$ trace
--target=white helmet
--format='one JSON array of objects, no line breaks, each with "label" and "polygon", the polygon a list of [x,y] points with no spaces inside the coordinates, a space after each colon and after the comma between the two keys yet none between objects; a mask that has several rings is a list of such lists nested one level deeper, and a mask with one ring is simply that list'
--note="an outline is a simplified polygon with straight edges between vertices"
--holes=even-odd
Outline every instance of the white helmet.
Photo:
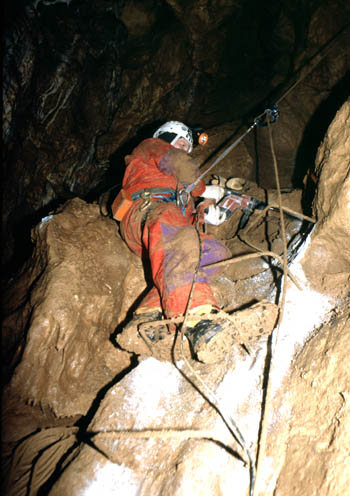
[{"label": "white helmet", "polygon": [[[154,138],[168,138],[164,140],[168,142],[173,145],[180,137],[184,138],[190,145],[189,149],[187,153],[191,152],[193,148],[193,138],[192,133],[189,127],[182,123],[178,121],[170,121],[165,123],[159,128],[156,131],[153,135]],[[163,133],[166,135],[162,137]]]}]

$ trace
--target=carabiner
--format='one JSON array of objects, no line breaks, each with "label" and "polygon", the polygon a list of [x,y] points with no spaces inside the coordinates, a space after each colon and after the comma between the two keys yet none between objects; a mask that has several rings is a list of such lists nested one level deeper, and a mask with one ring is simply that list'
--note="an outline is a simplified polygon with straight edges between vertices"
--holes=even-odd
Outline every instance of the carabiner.
[{"label": "carabiner", "polygon": [[176,203],[181,209],[183,215],[185,216],[185,211],[189,201],[190,195],[186,190],[185,188],[180,189],[182,190],[177,190],[176,197]]},{"label": "carabiner", "polygon": [[267,126],[267,119],[269,116],[269,124],[275,123],[278,118],[280,113],[277,104],[273,104],[270,108],[264,110],[263,114],[255,119],[254,124],[260,127],[264,127]]},{"label": "carabiner", "polygon": [[147,191],[143,191],[140,195],[140,196],[143,200],[143,202],[140,207],[140,211],[142,211],[146,209],[150,205],[152,201],[152,197],[151,192]]}]

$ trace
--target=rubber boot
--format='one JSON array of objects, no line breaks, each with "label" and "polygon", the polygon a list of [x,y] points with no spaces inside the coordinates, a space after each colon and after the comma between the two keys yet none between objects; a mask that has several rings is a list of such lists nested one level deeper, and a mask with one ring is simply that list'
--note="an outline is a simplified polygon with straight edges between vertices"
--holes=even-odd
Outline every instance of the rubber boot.
[{"label": "rubber boot", "polygon": [[262,301],[246,309],[236,312],[228,319],[224,317],[219,317],[214,320],[202,320],[192,327],[187,327],[186,334],[191,344],[192,349],[199,360],[205,363],[216,363],[224,359],[226,355],[232,351],[235,345],[243,344],[248,348],[250,342],[259,340],[263,336],[269,335],[272,331],[275,325],[278,313],[278,306],[266,301]]},{"label": "rubber boot", "polygon": [[[157,321],[162,319],[162,312],[157,309],[153,311],[135,313],[133,317],[123,329],[121,333],[117,335],[116,340],[118,344],[123,350],[142,355],[149,355],[151,350],[151,346],[164,338],[168,333],[168,329],[166,325],[156,324],[152,325],[152,321]],[[141,325],[147,323],[147,325]]]},{"label": "rubber boot", "polygon": [[160,320],[164,317],[160,310],[154,310],[154,311],[134,313],[132,320],[125,326],[123,332],[128,329],[135,327],[139,330],[141,325],[144,323],[143,330],[147,337],[154,343],[155,343],[164,338],[167,333],[167,326],[158,324],[153,326],[151,322]]},{"label": "rubber boot", "polygon": [[[205,363],[216,363],[222,359],[222,355],[221,351],[217,346],[215,336],[220,335],[220,341],[222,341],[222,336],[229,332],[230,328],[232,328],[232,324],[229,320],[223,319],[218,320],[202,320],[192,327],[187,327],[186,332],[187,338],[189,339],[193,351],[199,360]],[[227,348],[223,351],[228,351],[232,344],[232,339],[226,338]]]}]

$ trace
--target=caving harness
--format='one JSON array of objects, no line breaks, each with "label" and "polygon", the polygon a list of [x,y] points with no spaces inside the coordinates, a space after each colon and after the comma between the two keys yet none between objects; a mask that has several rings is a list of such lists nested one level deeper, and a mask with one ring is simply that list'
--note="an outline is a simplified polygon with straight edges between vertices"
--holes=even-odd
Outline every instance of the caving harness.
[{"label": "caving harness", "polygon": [[145,200],[141,207],[141,211],[142,210],[146,209],[152,201],[153,199],[157,200],[161,200],[165,202],[176,202],[176,192],[174,189],[170,188],[152,187],[154,188],[147,188],[140,190],[136,192],[131,195],[132,201],[136,201],[140,199]]},{"label": "caving harness", "polygon": [[175,203],[180,206],[179,203],[177,191],[171,188],[157,187],[143,189],[131,194],[131,195],[126,191],[122,189],[118,194],[111,207],[113,218],[120,222],[131,207],[133,203],[141,199],[143,200],[140,206],[140,210],[143,211],[147,210],[150,206],[160,202],[170,203],[169,202]]},{"label": "caving harness", "polygon": [[167,203],[171,202],[174,203],[181,208],[182,213],[185,217],[185,210],[188,204],[188,199],[185,206],[182,199],[182,195],[184,188],[179,189],[175,190],[171,188],[153,187],[155,188],[147,188],[139,191],[131,195],[132,201],[136,201],[140,199],[144,200],[140,207],[141,211],[149,208],[152,203],[166,202]]}]

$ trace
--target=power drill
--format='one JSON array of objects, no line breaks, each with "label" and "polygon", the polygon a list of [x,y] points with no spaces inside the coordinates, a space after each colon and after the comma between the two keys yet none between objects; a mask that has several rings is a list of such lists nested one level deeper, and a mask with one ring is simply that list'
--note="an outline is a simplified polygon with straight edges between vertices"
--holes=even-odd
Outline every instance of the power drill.
[{"label": "power drill", "polygon": [[219,206],[221,211],[226,213],[226,220],[238,209],[242,210],[243,214],[240,220],[239,229],[244,228],[248,221],[251,215],[255,209],[263,210],[267,207],[267,203],[261,201],[232,189],[225,187],[225,196],[219,201],[217,205]]}]

